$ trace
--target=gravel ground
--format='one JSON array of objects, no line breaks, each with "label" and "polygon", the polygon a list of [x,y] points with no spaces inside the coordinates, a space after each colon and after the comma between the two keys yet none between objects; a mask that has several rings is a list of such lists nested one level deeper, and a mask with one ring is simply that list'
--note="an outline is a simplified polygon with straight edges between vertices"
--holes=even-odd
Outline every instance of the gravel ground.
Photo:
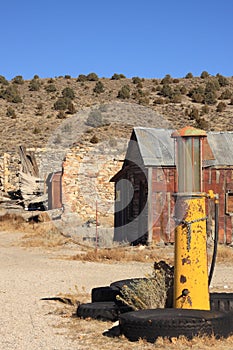
[{"label": "gravel ground", "polygon": [[[88,294],[93,287],[108,285],[112,282],[121,279],[135,277],[142,277],[151,272],[151,263],[127,263],[107,264],[75,261],[58,258],[62,251],[47,251],[40,249],[26,249],[11,244],[22,238],[20,234],[0,232],[0,268],[1,282],[0,289],[1,307],[0,330],[0,349],[13,350],[35,350],[39,349],[54,350],[61,350],[84,349],[77,339],[72,339],[61,325],[61,316],[54,312],[55,305],[50,302],[40,300],[44,297],[56,296],[60,293],[66,293],[77,285],[81,291],[83,287]],[[212,290],[233,291],[233,265],[228,266],[218,265],[212,282]]]},{"label": "gravel ground", "polygon": [[56,296],[60,293],[69,293],[69,289],[74,290],[74,286],[77,285],[81,291],[83,287],[89,294],[92,287],[106,285],[119,279],[144,276],[147,272],[151,272],[151,264],[144,264],[140,263],[130,264],[123,264],[119,263],[114,265],[65,260],[55,258],[58,253],[44,251],[37,249],[26,249],[16,246],[12,246],[12,242],[20,239],[21,235],[17,234],[11,234],[4,232],[0,232],[0,268],[1,282],[0,289],[1,307],[0,330],[0,349],[12,350],[14,349],[21,350],[35,350],[39,349],[54,350],[65,350],[80,349],[79,342],[71,339],[67,336],[65,331],[59,328],[61,321],[61,317],[53,313],[54,307],[51,302],[39,300],[44,297]]}]

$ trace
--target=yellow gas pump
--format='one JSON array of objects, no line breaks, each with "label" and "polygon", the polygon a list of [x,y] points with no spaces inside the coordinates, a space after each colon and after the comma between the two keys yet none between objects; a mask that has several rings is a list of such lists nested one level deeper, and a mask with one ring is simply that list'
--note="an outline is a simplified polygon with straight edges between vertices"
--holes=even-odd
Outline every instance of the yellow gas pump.
[{"label": "yellow gas pump", "polygon": [[175,237],[174,287],[174,300],[173,304],[174,308],[194,309],[210,310],[208,279],[207,250],[206,237],[207,239],[206,228],[206,219],[205,206],[206,194],[202,192],[202,141],[207,136],[205,131],[190,127],[186,127],[173,133],[172,136],[176,141],[176,161],[178,180],[178,191],[175,195],[176,199],[175,212],[175,220],[176,224]]}]

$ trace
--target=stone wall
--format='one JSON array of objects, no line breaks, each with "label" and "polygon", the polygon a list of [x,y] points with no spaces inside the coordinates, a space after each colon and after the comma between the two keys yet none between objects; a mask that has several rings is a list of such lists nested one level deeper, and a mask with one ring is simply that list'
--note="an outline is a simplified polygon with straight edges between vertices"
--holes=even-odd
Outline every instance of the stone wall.
[{"label": "stone wall", "polygon": [[89,144],[85,145],[81,144],[75,146],[67,153],[63,165],[63,203],[66,210],[77,214],[81,222],[85,222],[91,219],[96,219],[96,209],[97,211],[97,218],[99,223],[105,226],[113,226],[114,222],[114,184],[109,180],[122,168],[122,161],[125,156],[126,143],[122,144],[120,149],[117,145],[110,147],[108,142],[99,144]]},{"label": "stone wall", "polygon": [[1,191],[6,193],[10,191],[17,191],[19,188],[19,180],[17,175],[18,173],[21,169],[19,157],[17,154],[9,153],[4,153],[0,158],[0,189]]},{"label": "stone wall", "polygon": [[[109,180],[121,169],[125,154],[128,140],[122,139],[113,142],[109,141],[93,144],[89,142],[77,144],[67,150],[56,148],[51,149],[41,148],[40,149],[28,148],[27,151],[34,152],[38,166],[40,179],[46,181],[49,173],[63,170],[62,185],[62,202],[66,210],[66,214],[75,214],[80,224],[84,223],[91,219],[96,219],[96,211],[98,216],[98,222],[105,227],[112,227],[114,222],[114,184]],[[21,169],[20,156],[17,154],[6,154],[0,158],[0,179],[1,189],[3,192],[19,190],[19,180],[18,173]]]}]

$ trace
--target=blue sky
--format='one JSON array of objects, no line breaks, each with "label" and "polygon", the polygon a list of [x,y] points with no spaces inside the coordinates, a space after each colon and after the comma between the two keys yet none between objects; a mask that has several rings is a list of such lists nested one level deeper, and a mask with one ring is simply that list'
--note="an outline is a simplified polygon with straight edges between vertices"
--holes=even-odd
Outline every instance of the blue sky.
[{"label": "blue sky", "polygon": [[42,0],[38,1],[26,0],[9,0],[1,3],[0,7],[1,11],[0,31],[1,37],[0,75],[5,76],[9,80],[18,75],[22,75],[24,79],[31,79],[36,74],[42,78],[69,75],[76,77],[80,74],[96,73],[101,77],[110,77],[115,73],[122,73],[128,77],[137,76],[148,78],[160,78],[168,74],[174,77],[183,77],[189,72],[198,77],[204,69],[213,75],[219,73],[225,76],[233,76],[233,22],[233,0],[176,0],[112,0],[65,0]]}]

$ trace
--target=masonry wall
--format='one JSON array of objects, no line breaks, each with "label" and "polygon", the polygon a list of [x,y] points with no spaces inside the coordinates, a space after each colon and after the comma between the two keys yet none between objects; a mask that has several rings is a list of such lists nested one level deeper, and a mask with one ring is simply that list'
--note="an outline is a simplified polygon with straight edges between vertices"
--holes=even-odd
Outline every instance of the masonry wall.
[{"label": "masonry wall", "polygon": [[19,179],[17,175],[17,174],[21,168],[20,163],[19,157],[17,154],[9,153],[4,153],[0,158],[0,189],[1,191],[6,193],[10,191],[17,191],[19,188]]},{"label": "masonry wall", "polygon": [[115,154],[114,149],[110,148],[100,149],[104,145],[92,144],[85,145],[81,144],[70,149],[65,158],[63,164],[62,199],[66,212],[76,213],[81,222],[85,222],[91,219],[96,219],[96,210],[97,208],[98,222],[101,224],[109,226],[113,226],[114,222],[114,184],[110,182],[111,177],[119,171],[122,166],[121,159],[124,159],[125,154]]}]

